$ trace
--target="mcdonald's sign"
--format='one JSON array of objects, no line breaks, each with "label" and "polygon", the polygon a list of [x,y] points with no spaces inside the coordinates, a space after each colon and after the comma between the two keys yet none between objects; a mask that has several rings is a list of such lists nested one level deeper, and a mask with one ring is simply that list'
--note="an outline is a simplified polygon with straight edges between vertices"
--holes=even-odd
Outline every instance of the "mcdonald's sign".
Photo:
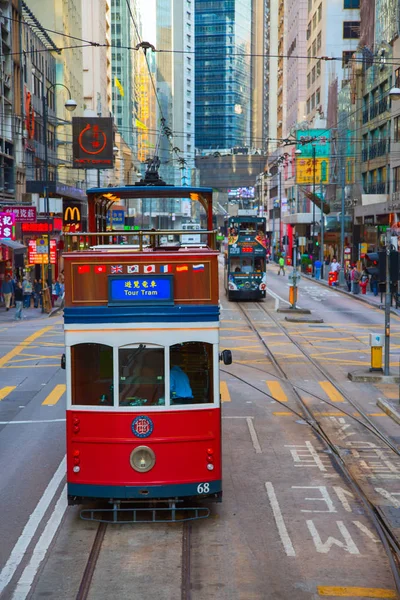
[{"label": "mcdonald's sign", "polygon": [[81,214],[80,209],[77,205],[72,205],[64,207],[63,222],[63,232],[76,232],[81,231]]}]

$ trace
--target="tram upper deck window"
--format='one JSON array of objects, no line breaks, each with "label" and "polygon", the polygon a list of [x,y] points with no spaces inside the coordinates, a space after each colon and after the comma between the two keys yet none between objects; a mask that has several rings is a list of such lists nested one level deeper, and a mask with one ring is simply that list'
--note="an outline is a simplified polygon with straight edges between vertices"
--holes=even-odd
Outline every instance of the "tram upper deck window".
[{"label": "tram upper deck window", "polygon": [[200,342],[184,342],[170,347],[170,400],[172,405],[211,403],[213,402],[213,345],[208,343]]},{"label": "tram upper deck window", "polygon": [[239,228],[239,232],[243,234],[247,234],[252,235],[250,234],[255,234],[256,230],[256,226],[257,226],[255,222],[241,222]]},{"label": "tram upper deck window", "polygon": [[113,405],[113,348],[107,345],[92,343],[85,343],[75,345],[71,347],[71,368],[72,390],[72,405],[102,405],[109,406]]},{"label": "tram upper deck window", "polygon": [[119,349],[119,406],[163,406],[165,403],[164,348],[155,345],[145,344],[138,344]]}]

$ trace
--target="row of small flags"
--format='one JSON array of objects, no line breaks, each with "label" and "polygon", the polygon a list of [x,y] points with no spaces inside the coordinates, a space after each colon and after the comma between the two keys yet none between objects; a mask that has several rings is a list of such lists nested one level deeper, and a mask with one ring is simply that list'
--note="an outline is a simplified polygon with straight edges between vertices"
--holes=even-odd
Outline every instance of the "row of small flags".
[{"label": "row of small flags", "polygon": [[[124,274],[124,265],[111,265],[110,274]],[[153,265],[143,265],[143,273],[147,274],[156,273],[156,265],[152,264]],[[127,265],[126,273],[130,274],[139,273],[139,265]],[[107,265],[94,265],[94,272],[98,274],[107,272]],[[90,273],[90,265],[78,265],[78,274]],[[189,265],[175,265],[175,272],[189,272]],[[172,273],[173,270],[171,265],[160,265],[160,273]],[[204,264],[195,264],[191,265],[194,272],[200,272],[204,271]]]}]

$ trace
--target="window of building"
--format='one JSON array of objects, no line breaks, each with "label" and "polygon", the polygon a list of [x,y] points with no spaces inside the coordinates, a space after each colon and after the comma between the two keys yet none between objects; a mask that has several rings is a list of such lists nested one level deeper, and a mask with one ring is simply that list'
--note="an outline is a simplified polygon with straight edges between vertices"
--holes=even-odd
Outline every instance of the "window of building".
[{"label": "window of building", "polygon": [[308,48],[307,55],[308,59],[307,63],[308,62],[309,65],[311,61],[311,48]]},{"label": "window of building", "polygon": [[308,0],[308,11],[309,13],[312,9],[312,0]]},{"label": "window of building", "polygon": [[311,97],[311,109],[312,111],[315,107],[315,95],[314,93]]},{"label": "window of building", "polygon": [[317,53],[316,46],[316,41],[315,39],[312,45],[312,56],[315,57]]},{"label": "window of building", "polygon": [[323,33],[319,32],[317,38],[317,51],[321,48],[322,44],[322,34]]},{"label": "window of building", "polygon": [[400,166],[393,168],[393,192],[400,192]]},{"label": "window of building", "polygon": [[186,82],[188,87],[189,86],[191,85],[191,79],[187,79]]},{"label": "window of building", "polygon": [[191,57],[187,57],[187,64],[189,64],[190,66],[191,62]]},{"label": "window of building", "polygon": [[395,117],[393,122],[394,124],[394,141],[396,142],[400,142],[400,116],[396,117]]},{"label": "window of building", "polygon": [[75,345],[71,347],[71,369],[72,391],[72,405],[88,405],[95,406],[104,405],[109,406],[113,405],[113,348],[107,345],[92,343],[85,343]]},{"label": "window of building", "polygon": [[321,3],[318,8],[318,22],[320,22],[322,18],[322,3]]},{"label": "window of building", "polygon": [[320,76],[321,72],[321,60],[318,60],[317,64],[316,65],[316,69],[317,77]]},{"label": "window of building", "polygon": [[395,87],[399,87],[400,83],[400,68],[399,68],[395,70],[395,81],[394,83]]},{"label": "window of building", "polygon": [[320,89],[319,87],[316,91],[316,105],[319,105],[321,101],[321,98]]},{"label": "window of building", "polygon": [[342,67],[344,68],[349,65],[350,62],[354,53],[354,51],[343,51],[342,54]]},{"label": "window of building", "polygon": [[186,12],[187,18],[189,20],[191,20],[191,12],[189,11]]},{"label": "window of building", "polygon": [[191,67],[187,67],[186,71],[187,73],[187,75],[191,75]]},{"label": "window of building", "polygon": [[188,34],[186,36],[187,43],[188,41],[190,44],[191,40],[191,36],[192,35]]},{"label": "window of building", "polygon": [[191,102],[189,101],[187,101],[187,109],[191,109]]},{"label": "window of building", "polygon": [[312,76],[311,78],[313,84],[315,82],[316,68],[316,67],[313,67],[312,72]]},{"label": "window of building", "polygon": [[356,9],[360,8],[360,0],[344,0],[344,6],[343,4],[344,9]]},{"label": "window of building", "polygon": [[317,13],[314,13],[312,20],[312,24],[313,32],[316,28],[317,22]]},{"label": "window of building", "polygon": [[360,21],[344,21],[343,24],[343,39],[358,39],[360,36]]},{"label": "window of building", "polygon": [[119,406],[161,406],[165,404],[165,387],[164,383],[165,379],[164,366],[164,348],[153,344],[136,344],[126,348],[120,348],[118,352],[119,356]]},{"label": "window of building", "polygon": [[311,36],[312,29],[311,26],[311,22],[309,22],[308,25],[306,35],[306,39],[309,40]]},{"label": "window of building", "polygon": [[190,153],[191,153],[191,145],[187,145],[187,152]]},{"label": "window of building", "polygon": [[187,120],[190,121],[191,119],[191,112],[187,112],[186,115]]},{"label": "window of building", "polygon": [[311,73],[308,73],[307,78],[307,89],[309,89],[311,84]]}]

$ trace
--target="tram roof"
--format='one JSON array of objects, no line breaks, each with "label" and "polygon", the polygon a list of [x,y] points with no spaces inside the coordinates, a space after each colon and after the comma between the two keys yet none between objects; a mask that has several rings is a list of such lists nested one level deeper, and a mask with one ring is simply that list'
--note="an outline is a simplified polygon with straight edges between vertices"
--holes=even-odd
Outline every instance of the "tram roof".
[{"label": "tram roof", "polygon": [[[106,187],[92,188],[87,190],[87,195],[111,195],[116,196],[122,199],[150,197],[165,198],[173,197],[178,198],[188,198],[197,193],[200,196],[209,195],[213,192],[212,188],[204,187],[191,187],[166,185],[164,186],[148,186],[131,185],[129,186]],[[194,200],[197,198],[190,198]]]}]

